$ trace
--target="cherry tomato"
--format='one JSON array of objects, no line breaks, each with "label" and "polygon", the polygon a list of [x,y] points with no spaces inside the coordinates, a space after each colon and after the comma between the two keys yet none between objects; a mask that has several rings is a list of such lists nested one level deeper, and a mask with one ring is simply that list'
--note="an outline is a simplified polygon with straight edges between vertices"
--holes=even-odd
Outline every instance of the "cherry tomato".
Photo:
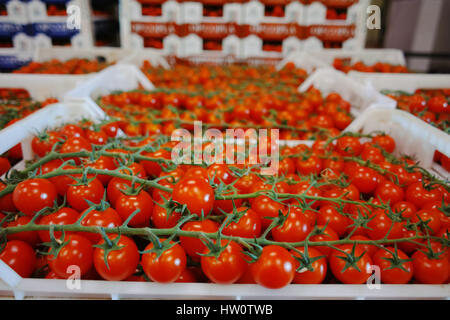
[{"label": "cherry tomato", "polygon": [[188,177],[183,179],[174,186],[172,194],[172,199],[182,205],[186,205],[188,210],[191,214],[195,214],[199,216],[207,216],[213,208],[214,202],[214,192],[211,186],[201,178]]},{"label": "cherry tomato", "polygon": [[[68,225],[73,224],[77,221],[80,216],[78,212],[68,207],[64,207],[55,212],[45,216],[41,217],[38,223],[40,225]],[[41,230],[37,232],[42,242],[50,242],[51,239],[49,231]],[[55,231],[53,236],[57,239],[61,238],[62,232],[60,231]],[[74,232],[65,231],[65,237],[67,237]]]},{"label": "cherry tomato", "polygon": [[[343,245],[339,247],[340,251],[336,250],[336,249],[332,251],[329,262],[331,271],[336,278],[340,281],[345,284],[361,284],[365,283],[372,273],[371,271],[371,267],[373,263],[371,259],[368,254],[362,254],[365,252],[360,248],[355,246],[353,256],[352,258],[346,255],[351,255],[353,249],[353,245],[349,244],[347,245]],[[344,270],[346,266],[346,262],[341,258],[350,259],[356,259],[355,266],[350,265]],[[346,254],[342,253],[343,250]]]},{"label": "cherry tomato", "polygon": [[[201,257],[197,253],[203,253],[206,247],[201,240],[196,238],[184,236],[180,236],[181,245],[189,256],[194,259],[198,261]],[[219,231],[219,225],[214,221],[207,219],[199,221],[189,221],[183,225],[182,230],[187,231],[192,231],[208,233],[213,233]]]},{"label": "cherry tomato", "polygon": [[417,251],[412,255],[413,263],[414,277],[419,283],[428,284],[441,284],[445,283],[448,279],[449,275],[449,262],[448,258],[443,255],[436,257],[429,257],[421,251]]},{"label": "cherry tomato", "polygon": [[261,254],[256,262],[251,265],[251,271],[255,282],[267,288],[274,289],[281,288],[289,284],[293,281],[295,274],[295,261],[289,252],[289,251],[282,247],[275,245],[264,246]]},{"label": "cherry tomato", "polygon": [[[186,266],[186,260],[187,260],[185,251],[181,245],[171,242],[171,247],[164,251],[158,258],[156,252],[146,253],[143,254],[141,264],[146,275],[153,281],[163,283],[168,283],[176,281],[180,276]],[[145,249],[145,251],[153,249],[154,247],[153,243],[150,243]]]},{"label": "cherry tomato", "polygon": [[404,261],[398,261],[398,264],[395,264],[396,260],[394,258],[395,250],[392,246],[387,248],[380,249],[373,255],[373,263],[379,266],[381,270],[381,282],[389,284],[407,284],[411,279],[413,275],[413,264],[410,260],[408,256],[401,250],[397,249],[397,258],[400,260],[406,260]]},{"label": "cherry tomato", "polygon": [[95,204],[99,204],[103,197],[105,191],[102,183],[97,179],[95,178],[89,182],[85,184],[75,185],[70,185],[67,191],[67,201],[71,207],[81,212],[87,209],[91,206],[87,201],[87,200]]},{"label": "cherry tomato", "polygon": [[[119,239],[117,240],[118,235],[110,235],[109,238],[113,241],[117,241],[116,245],[120,248],[116,250],[111,250],[107,255],[105,264],[105,249],[97,247],[94,251],[93,258],[95,269],[102,278],[111,281],[120,281],[128,278],[134,273],[139,263],[139,259],[140,257],[138,249],[135,243],[131,238],[121,235]],[[105,240],[103,239],[98,245],[103,245]]]},{"label": "cherry tomato", "polygon": [[16,240],[12,240],[7,242],[0,254],[0,259],[4,262],[22,277],[25,278],[29,278],[33,273],[35,269],[36,261],[36,257],[35,253],[33,249],[30,245],[23,241]]},{"label": "cherry tomato", "polygon": [[[323,282],[327,273],[327,265],[326,256],[316,249],[312,247],[308,247],[308,257],[305,258],[309,259],[307,260],[323,256],[319,259],[318,259],[311,263],[312,271],[305,268],[295,272],[293,283],[300,284],[319,284]],[[296,251],[292,250],[291,252],[294,257],[303,257]],[[305,250],[303,246],[295,248],[305,254]],[[300,265],[300,262],[296,260],[295,266],[297,270]]]},{"label": "cherry tomato", "polygon": [[13,193],[13,200],[15,207],[28,216],[33,216],[37,212],[44,208],[53,206],[57,196],[56,190],[53,184],[48,180],[37,178],[25,180],[17,185]]},{"label": "cherry tomato", "polygon": [[115,207],[122,219],[124,221],[137,210],[140,211],[133,216],[133,218],[129,221],[128,225],[134,227],[142,227],[149,226],[150,220],[153,210],[153,201],[150,195],[146,191],[142,190],[136,195],[129,195],[123,194],[118,198],[116,202]]}]

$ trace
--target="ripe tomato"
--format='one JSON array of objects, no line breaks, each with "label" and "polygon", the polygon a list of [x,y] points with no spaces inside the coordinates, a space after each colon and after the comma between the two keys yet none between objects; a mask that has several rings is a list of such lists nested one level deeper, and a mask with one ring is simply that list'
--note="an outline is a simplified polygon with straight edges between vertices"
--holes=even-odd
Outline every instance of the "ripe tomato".
[{"label": "ripe tomato", "polygon": [[0,157],[0,176],[6,173],[11,167],[11,165],[8,159],[4,157]]},{"label": "ripe tomato", "polygon": [[272,229],[271,233],[274,240],[280,242],[297,242],[305,240],[308,235],[311,231],[312,227],[309,220],[302,212],[286,210],[282,213],[285,215],[289,214],[283,224]]},{"label": "ripe tomato", "polygon": [[32,144],[31,142],[33,152],[37,154],[40,158],[44,156],[51,151],[52,151],[53,146],[58,142],[63,140],[63,136],[60,133],[52,131],[48,131],[45,135],[41,137],[37,137],[37,136],[32,139]]},{"label": "ripe tomato", "polygon": [[[98,159],[93,162],[85,164],[86,167],[89,167],[100,170],[109,170],[111,171],[116,169],[116,165],[114,161],[114,158],[110,157],[100,156]],[[96,176],[96,178],[101,181],[104,186],[107,186],[109,182],[113,177],[109,175],[101,174],[100,174]]]},{"label": "ripe tomato", "polygon": [[320,225],[324,225],[328,224],[338,235],[339,237],[343,236],[346,232],[347,228],[350,224],[349,218],[342,214],[337,211],[336,206],[331,205],[327,205],[320,208],[319,213],[317,217],[317,223]]},{"label": "ripe tomato", "polygon": [[234,236],[238,236],[244,238],[258,238],[261,234],[261,220],[257,213],[251,209],[245,207],[236,208],[238,213],[246,211],[240,218],[237,222],[230,222],[223,230],[224,235]]},{"label": "ripe tomato", "polygon": [[[12,240],[20,240],[25,242],[29,244],[30,246],[35,247],[39,242],[39,236],[37,231],[27,231],[25,232],[20,232],[12,234],[8,234],[7,238],[9,241]],[[16,227],[23,226],[27,224],[31,221],[32,218],[28,216],[16,216],[15,220],[11,221],[6,224],[6,227]]]},{"label": "ripe tomato", "polygon": [[371,194],[375,190],[379,183],[378,176],[376,171],[370,168],[361,166],[362,167],[357,167],[349,172],[349,180],[352,184],[356,186],[361,193],[367,194]]},{"label": "ripe tomato", "polygon": [[68,138],[75,137],[82,137],[84,136],[84,132],[82,128],[76,125],[72,124],[68,124],[64,126],[59,130],[59,132],[60,134]]},{"label": "ripe tomato", "polygon": [[[247,264],[244,258],[241,247],[236,243],[231,241],[226,246],[225,250],[221,252],[218,257],[212,256],[201,256],[201,266],[204,273],[212,282],[222,284],[230,284],[236,282],[243,275],[247,268]],[[207,254],[210,252],[208,248],[202,253]],[[225,245],[228,241],[223,240],[221,245]]]},{"label": "ripe tomato", "polygon": [[142,190],[136,195],[129,195],[123,194],[118,198],[116,202],[115,207],[118,213],[124,221],[137,210],[139,210],[139,212],[135,214],[128,224],[133,227],[144,227],[149,226],[150,220],[153,210],[153,201],[150,195],[146,191]]},{"label": "ripe tomato", "polygon": [[[117,200],[127,188],[131,188],[132,184],[133,183],[129,180],[123,179],[121,178],[113,177],[108,184],[107,189],[107,197],[112,206],[114,206],[117,201]],[[138,185],[135,186],[138,187]]]},{"label": "ripe tomato", "polygon": [[[89,213],[85,216],[81,222],[81,225],[86,226],[94,226],[107,228],[111,228],[120,226],[123,222],[121,218],[117,212],[113,208],[108,208],[103,211],[97,210],[89,208]],[[97,244],[102,238],[99,233],[83,232],[81,234],[86,238],[90,240],[93,244]]]},{"label": "ripe tomato", "polygon": [[99,204],[103,197],[105,191],[102,183],[97,179],[95,178],[86,184],[76,185],[70,185],[67,191],[67,201],[71,207],[81,212],[90,207],[90,204],[85,200],[88,200],[95,204]]},{"label": "ripe tomato", "polygon": [[385,211],[381,209],[378,209],[373,212],[373,218],[367,224],[368,229],[367,233],[370,239],[376,240],[383,239],[389,231],[387,239],[394,239],[401,238],[402,234],[402,228],[404,224],[400,222],[394,221],[387,215]]},{"label": "ripe tomato", "polygon": [[341,155],[346,156],[357,156],[361,153],[362,149],[362,146],[359,140],[360,139],[356,137],[346,136],[345,136],[338,139],[337,138],[336,149]]},{"label": "ripe tomato", "polygon": [[413,263],[414,277],[419,283],[426,284],[443,284],[448,280],[450,269],[449,261],[447,257],[443,254],[436,258],[431,258],[429,257],[421,251],[417,251],[412,255]]},{"label": "ripe tomato", "polygon": [[448,101],[444,95],[438,95],[431,98],[428,101],[427,105],[429,109],[433,112],[440,113],[448,113],[450,109],[448,105]]},{"label": "ripe tomato", "polygon": [[[15,212],[18,210],[17,209],[14,204],[13,199],[13,193],[10,193],[0,197],[0,211],[7,212]],[[0,191],[4,190],[6,188],[6,184],[0,181]]]},{"label": "ripe tomato", "polygon": [[377,145],[384,149],[386,152],[391,153],[395,150],[396,144],[394,139],[388,135],[379,135],[372,138],[372,143],[375,145]]},{"label": "ripe tomato", "polygon": [[[339,238],[337,234],[331,227],[327,226],[322,232],[322,234],[315,235],[310,238],[310,241],[315,242],[330,241],[334,241],[339,240]],[[315,246],[313,247],[328,256],[332,251],[331,247],[325,246]],[[318,228],[322,229],[326,226],[324,225],[318,225]]]},{"label": "ripe tomato", "polygon": [[25,180],[17,185],[13,193],[13,200],[15,207],[28,216],[33,216],[37,212],[44,208],[53,206],[57,197],[57,193],[53,184],[48,180],[37,178]]},{"label": "ripe tomato", "polygon": [[383,203],[387,203],[388,201],[391,206],[392,206],[396,204],[398,202],[403,200],[404,198],[404,194],[405,194],[402,188],[398,186],[394,183],[390,181],[384,181],[379,184],[375,190],[374,196],[376,199],[380,199]]},{"label": "ripe tomato", "polygon": [[33,249],[30,245],[23,241],[16,240],[12,240],[7,242],[0,254],[0,259],[4,262],[22,277],[25,278],[29,278],[33,273],[35,269],[36,261],[36,257],[35,253]]},{"label": "ripe tomato", "polygon": [[415,206],[415,205],[410,202],[405,201],[402,201],[398,202],[393,206],[392,207],[393,212],[400,213],[403,218],[412,218],[416,212],[417,210]]},{"label": "ripe tomato", "polygon": [[[161,165],[164,165],[154,161],[145,160],[140,162],[143,166],[144,166],[145,170],[149,176],[154,176],[156,177],[160,175],[162,171],[162,169]],[[148,157],[153,158],[157,158],[169,160],[171,159],[171,152],[170,152],[165,149],[160,149],[154,152],[143,152],[142,155]]]},{"label": "ripe tomato", "polygon": [[[357,269],[353,266],[349,266],[344,270],[347,262],[340,258],[350,259],[347,255],[342,252],[335,249],[331,253],[329,262],[330,264],[330,268],[334,276],[340,281],[345,284],[362,284],[367,281],[371,274],[372,259],[366,254],[362,254],[365,252],[360,248],[355,246],[353,258],[360,259],[354,262]],[[353,249],[353,245],[349,244],[338,247],[340,249],[348,254],[351,254]]]},{"label": "ripe tomato", "polygon": [[[358,248],[359,247],[371,257],[378,251],[378,247],[374,245],[366,244],[357,244]],[[370,241],[371,239],[361,235],[354,235],[350,237],[350,240],[363,241]]]},{"label": "ripe tomato", "polygon": [[214,182],[215,184],[219,184],[222,182],[227,185],[234,181],[235,179],[232,172],[226,164],[213,164],[208,167],[207,172],[208,178]]},{"label": "ripe tomato", "polygon": [[[327,273],[327,264],[326,257],[318,250],[309,246],[308,251],[308,257],[305,258],[310,259],[323,256],[323,257],[311,263],[312,271],[305,268],[295,272],[293,283],[300,284],[319,284],[323,282]],[[292,250],[291,252],[294,257],[302,257],[297,251]],[[304,254],[305,252],[304,247],[297,247],[296,249],[300,251]],[[296,271],[300,265],[299,261],[295,260],[295,265]]]},{"label": "ripe tomato", "polygon": [[[427,228],[426,228],[431,235],[435,234],[440,230],[441,226],[441,213],[439,210],[435,209],[424,209],[417,211],[412,217],[411,221],[415,223],[419,222],[420,221],[424,222],[429,227]],[[426,232],[425,230],[422,231]]]},{"label": "ripe tomato", "polygon": [[251,272],[256,283],[270,289],[276,289],[281,288],[289,284],[293,281],[295,274],[295,261],[289,252],[289,251],[282,247],[274,245],[264,246],[261,254],[256,262],[251,265]]},{"label": "ripe tomato", "polygon": [[[39,220],[38,225],[68,225],[72,224],[76,222],[80,216],[78,212],[68,207],[64,207],[55,212],[44,216]],[[42,242],[50,242],[51,239],[49,231],[41,230],[37,232]],[[62,232],[58,231],[54,231],[54,237],[57,239],[61,238]],[[67,237],[74,232],[65,231],[65,237]]]},{"label": "ripe tomato", "polygon": [[65,246],[61,248],[57,256],[51,255],[47,256],[47,260],[50,268],[57,276],[63,279],[66,279],[72,275],[68,272],[68,268],[72,266],[77,266],[79,269],[79,275],[83,276],[91,269],[93,261],[93,250],[91,242],[87,238],[73,233],[63,240],[68,242]]},{"label": "ripe tomato", "polygon": [[[93,256],[93,262],[96,270],[103,279],[111,281],[121,281],[131,276],[135,271],[139,263],[139,259],[140,257],[138,249],[135,243],[131,238],[121,235],[117,243],[118,249],[109,252],[106,257],[107,265],[105,262],[105,249],[97,247],[94,251]],[[108,236],[112,241],[116,241],[116,238],[120,235],[110,235]],[[99,245],[103,245],[105,240],[103,238]]]},{"label": "ripe tomato", "polygon": [[97,131],[89,129],[86,129],[85,132],[85,136],[88,141],[92,144],[99,145],[103,145],[107,143],[108,138],[107,134],[103,131]]},{"label": "ripe tomato", "polygon": [[[89,141],[82,137],[71,137],[66,140],[62,146],[60,150],[61,153],[74,153],[84,151],[91,151],[92,147]],[[73,158],[69,158],[67,159],[72,159],[78,164],[80,163],[80,159],[75,157]]]},{"label": "ripe tomato", "polygon": [[[142,256],[141,264],[146,275],[153,281],[163,283],[168,283],[176,281],[186,267],[186,263],[187,259],[185,251],[181,245],[170,242],[173,246],[166,250],[158,257],[155,252],[145,253]],[[153,249],[154,247],[153,243],[150,243],[145,249],[145,251]]]},{"label": "ripe tomato", "polygon": [[154,227],[161,229],[174,227],[177,224],[181,217],[181,213],[175,210],[171,212],[169,216],[167,208],[160,205],[156,203],[153,207],[151,218],[151,221]]},{"label": "ripe tomato", "polygon": [[[194,259],[198,261],[201,257],[197,253],[203,253],[206,247],[200,239],[191,237],[184,236],[180,236],[181,245],[188,255]],[[213,233],[219,231],[219,226],[217,222],[210,220],[206,219],[201,221],[190,221],[184,224],[182,228],[183,231],[192,231],[208,233]]]},{"label": "ripe tomato", "polygon": [[174,186],[172,194],[172,199],[182,205],[186,205],[188,210],[191,214],[195,214],[199,216],[207,216],[213,208],[214,202],[214,191],[210,185],[202,178],[189,177],[183,179]]},{"label": "ripe tomato", "polygon": [[266,196],[258,196],[252,201],[251,208],[253,211],[257,213],[261,220],[263,229],[265,229],[271,224],[272,220],[266,217],[274,217],[272,218],[278,217],[280,211],[284,211],[284,206],[278,202],[275,201]]},{"label": "ripe tomato", "polygon": [[307,175],[312,174],[319,175],[322,170],[322,160],[316,156],[311,156],[304,160],[301,158],[296,158],[295,162],[296,168],[299,173],[303,175]]},{"label": "ripe tomato", "polygon": [[420,210],[427,202],[441,201],[442,197],[442,194],[439,189],[435,188],[435,189],[428,190],[424,188],[422,182],[417,182],[412,184],[406,189],[405,200],[412,203]]},{"label": "ripe tomato", "polygon": [[[381,282],[388,284],[407,284],[411,279],[413,275],[413,263],[410,261],[404,261],[398,266],[392,263],[396,260],[393,260],[395,251],[395,248],[391,247],[386,248],[380,249],[376,252],[372,258],[374,265],[379,265],[381,272]],[[410,258],[401,250],[397,249],[397,253],[398,259],[405,260]]]}]

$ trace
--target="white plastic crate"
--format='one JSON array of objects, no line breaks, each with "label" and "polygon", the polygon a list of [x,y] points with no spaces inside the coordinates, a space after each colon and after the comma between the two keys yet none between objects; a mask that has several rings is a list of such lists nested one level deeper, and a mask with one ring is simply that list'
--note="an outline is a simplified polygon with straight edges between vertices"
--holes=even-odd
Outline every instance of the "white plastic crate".
[{"label": "white plastic crate", "polygon": [[63,46],[61,47],[56,46],[51,48],[42,48],[36,49],[33,57],[33,61],[39,62],[43,62],[48,61],[52,59],[57,59],[61,61],[66,61],[70,59],[76,58],[83,59],[96,59],[99,57],[104,58],[106,62],[111,63],[115,63],[123,59],[132,54],[132,51],[130,50],[120,48],[106,47],[97,48],[79,49],[68,48]]},{"label": "white plastic crate", "polygon": [[373,49],[353,50],[331,49],[325,49],[321,50],[297,51],[290,54],[278,65],[278,69],[281,69],[286,63],[291,62],[295,63],[296,66],[308,70],[315,70],[313,69],[328,67],[333,68],[333,63],[335,58],[350,58],[350,63],[355,63],[359,61],[369,65],[381,62],[397,65],[405,66],[406,64],[405,58],[403,52],[397,49]]},{"label": "white plastic crate", "polygon": [[401,110],[380,108],[375,106],[367,109],[354,120],[344,131],[369,133],[375,131],[381,131],[385,132],[393,137],[397,144],[395,154],[404,154],[413,156],[419,162],[420,166],[446,179],[450,179],[450,173],[433,161],[434,153],[437,149],[446,156],[450,156],[450,136],[442,131],[428,124],[420,119],[409,113]]},{"label": "white plastic crate", "polygon": [[110,67],[100,72],[96,75],[90,78],[74,89],[70,91],[65,95],[64,100],[70,100],[80,98],[87,98],[94,104],[93,100],[102,95],[108,94],[116,90],[125,91],[134,90],[140,86],[144,89],[149,90],[155,89],[153,85],[141,71],[136,66],[129,64],[122,63]]},{"label": "white plastic crate", "polygon": [[405,91],[412,94],[417,89],[429,89],[450,88],[450,74],[416,74],[412,73],[400,74],[366,73],[354,71],[350,71],[348,75],[353,79],[371,86],[375,89],[379,91],[387,89],[388,90],[398,90]]},{"label": "white plastic crate", "polygon": [[301,92],[305,92],[312,86],[320,90],[323,95],[325,96],[332,92],[339,93],[343,99],[347,100],[351,105],[351,110],[352,115],[357,116],[366,109],[374,107],[379,107],[391,109],[395,109],[396,102],[393,100],[381,94],[372,88],[368,87],[349,77],[345,73],[332,69],[327,68],[323,69],[318,69],[312,74],[300,85],[299,90]]},{"label": "white plastic crate", "polygon": [[37,133],[49,128],[58,126],[70,122],[74,122],[85,118],[95,121],[105,118],[106,116],[102,109],[88,99],[78,99],[70,101],[62,102],[49,105],[35,112],[0,131],[0,154],[2,154],[21,142],[24,160],[29,160],[33,158],[33,154],[31,146],[31,140]]}]

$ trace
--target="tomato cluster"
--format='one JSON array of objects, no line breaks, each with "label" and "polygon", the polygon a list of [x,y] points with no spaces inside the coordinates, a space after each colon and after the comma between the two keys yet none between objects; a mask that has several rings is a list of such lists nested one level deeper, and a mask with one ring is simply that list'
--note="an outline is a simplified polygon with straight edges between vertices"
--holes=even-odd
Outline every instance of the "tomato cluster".
[{"label": "tomato cluster", "polygon": [[407,73],[410,71],[404,66],[398,65],[394,65],[387,63],[379,62],[372,65],[367,65],[360,61],[356,62],[352,64],[348,58],[335,58],[333,62],[333,67],[338,70],[342,71],[346,73],[350,71],[368,72],[389,73]]},{"label": "tomato cluster", "polygon": [[448,233],[450,222],[448,215],[450,196],[448,184],[437,179],[419,167],[409,157],[394,158],[395,141],[387,135],[344,134],[334,138],[318,139],[310,146],[281,147],[278,171],[272,176],[261,175],[258,167],[248,162],[241,164],[208,163],[175,165],[170,153],[177,144],[162,135],[117,137],[119,127],[116,121],[97,124],[87,122],[66,125],[35,137],[31,145],[38,158],[21,173],[12,171],[0,186],[1,227],[6,239],[0,257],[23,277],[68,278],[77,269],[83,279],[172,282],[256,283],[268,288],[280,288],[291,283],[365,283],[371,274],[373,265],[379,265],[383,283],[449,283]]},{"label": "tomato cluster", "polygon": [[323,136],[336,136],[349,125],[353,118],[350,112],[351,104],[335,92],[323,97],[320,91],[312,88],[307,93],[299,93],[296,89],[306,76],[305,72],[290,65],[277,72],[271,67],[250,67],[244,68],[233,65],[226,67],[188,67],[181,65],[160,75],[160,70],[152,68],[146,74],[160,89],[153,92],[138,91],[115,93],[99,98],[99,104],[109,115],[122,120],[126,123],[124,130],[128,135],[140,135],[162,133],[168,135],[176,128],[182,127],[191,131],[195,121],[202,121],[206,127],[222,129],[231,128],[280,128],[280,139],[286,140],[297,139],[312,139]]},{"label": "tomato cluster", "polygon": [[112,64],[110,63],[99,60],[94,60],[75,58],[73,58],[66,61],[61,61],[58,59],[52,59],[48,61],[42,62],[37,62],[33,61],[26,65],[18,69],[13,71],[13,73],[18,73],[51,74],[86,74],[100,71]]}]

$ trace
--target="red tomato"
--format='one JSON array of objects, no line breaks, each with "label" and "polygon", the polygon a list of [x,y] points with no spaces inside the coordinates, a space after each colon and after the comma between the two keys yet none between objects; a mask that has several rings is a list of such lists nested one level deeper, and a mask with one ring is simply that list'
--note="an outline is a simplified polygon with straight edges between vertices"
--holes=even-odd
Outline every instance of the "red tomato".
[{"label": "red tomato", "polygon": [[11,165],[8,159],[4,157],[0,157],[0,176],[6,173],[11,167]]},{"label": "red tomato", "polygon": [[52,131],[47,131],[44,136],[34,137],[32,140],[32,144],[31,142],[33,152],[37,154],[40,158],[44,156],[51,151],[52,151],[53,146],[58,142],[63,140],[63,136],[60,133]]},{"label": "red tomato", "polygon": [[380,249],[373,256],[373,264],[379,266],[381,271],[381,282],[388,284],[407,284],[411,279],[413,275],[413,263],[410,261],[405,261],[410,259],[403,251],[397,249],[397,261],[394,257],[395,252],[395,248],[391,247]]},{"label": "red tomato", "polygon": [[87,201],[87,200],[95,204],[99,204],[103,197],[105,191],[102,183],[97,179],[95,178],[89,182],[85,184],[77,185],[70,185],[67,191],[67,201],[71,207],[79,211],[82,211],[89,208],[91,205]]},{"label": "red tomato", "polygon": [[[354,253],[352,258],[346,255],[351,255],[353,249],[353,245],[347,244],[339,247],[339,249],[345,252],[346,254],[342,252],[337,250],[333,250],[330,257],[330,268],[334,276],[340,281],[345,284],[361,284],[365,283],[372,273],[371,271],[371,267],[373,263],[369,255],[365,254],[361,248],[357,247],[354,248]],[[340,258],[350,259],[354,259],[355,266],[349,266],[344,270],[346,266],[346,261]]]},{"label": "red tomato", "polygon": [[[327,273],[327,263],[325,255],[315,248],[309,247],[308,250],[308,257],[306,257],[308,260],[319,257],[323,256],[323,257],[311,263],[312,270],[309,270],[304,267],[300,270],[295,272],[293,283],[300,284],[319,284],[323,282]],[[292,256],[304,259],[298,252],[291,250]],[[305,254],[305,250],[303,246],[295,248]],[[295,266],[297,270],[300,266],[300,262],[296,260]]]},{"label": "red tomato", "polygon": [[[201,240],[196,238],[184,236],[180,236],[181,245],[189,256],[198,261],[200,257],[197,253],[203,253],[206,247]],[[183,231],[192,231],[208,233],[214,233],[219,230],[219,226],[217,222],[210,220],[206,219],[201,221],[190,221],[185,223],[182,228]]]},{"label": "red tomato", "polygon": [[70,124],[66,124],[68,125],[63,126],[59,131],[60,134],[68,138],[75,137],[82,137],[84,136],[84,132],[83,129],[76,125]]},{"label": "red tomato", "polygon": [[[7,212],[15,212],[18,210],[17,209],[14,204],[13,199],[13,193],[10,193],[0,197],[0,211]],[[0,181],[0,191],[2,191],[6,188],[6,184]]]},{"label": "red tomato", "polygon": [[372,138],[372,143],[379,146],[385,150],[386,152],[391,153],[395,150],[396,144],[394,139],[388,135],[379,135]]},{"label": "red tomato", "polygon": [[278,202],[275,201],[266,196],[258,196],[252,201],[251,208],[253,211],[257,213],[261,220],[263,229],[265,229],[271,224],[272,220],[271,220],[266,217],[278,217],[280,211],[284,212],[284,206]]},{"label": "red tomato", "polygon": [[153,210],[153,201],[150,195],[146,191],[142,190],[136,195],[130,195],[122,194],[117,200],[115,206],[116,209],[123,221],[126,221],[130,215],[132,215],[136,210],[140,211],[133,216],[133,218],[129,221],[128,225],[132,227],[144,227],[149,226]]},{"label": "red tomato", "polygon": [[175,226],[176,226],[181,217],[181,213],[175,210],[168,212],[167,208],[160,205],[160,204],[156,203],[153,207],[151,218],[151,221],[154,227],[162,229],[167,228],[171,228]]},{"label": "red tomato", "polygon": [[215,184],[219,184],[222,182],[227,185],[234,181],[235,179],[232,172],[226,164],[213,164],[208,167],[207,172],[209,179],[213,181]]},{"label": "red tomato", "polygon": [[261,220],[257,213],[251,209],[245,207],[236,208],[238,213],[245,212],[239,219],[238,221],[233,221],[228,224],[223,230],[223,234],[225,235],[242,237],[243,238],[258,238],[261,234]]},{"label": "red tomato", "polygon": [[295,274],[295,261],[289,252],[289,251],[282,247],[274,245],[264,246],[261,254],[256,262],[251,265],[251,271],[255,282],[267,288],[274,289],[281,288],[289,284],[293,281]]},{"label": "red tomato", "polygon": [[4,262],[23,278],[29,278],[33,273],[35,269],[36,261],[36,256],[34,251],[30,245],[25,242],[17,240],[12,240],[7,242],[0,254],[0,259]]},{"label": "red tomato", "polygon": [[[412,217],[411,221],[415,223],[421,221],[426,224],[429,228],[426,228],[431,235],[435,234],[440,230],[441,226],[441,222],[440,217],[441,217],[441,213],[439,210],[435,209],[423,209],[418,211],[412,216]],[[422,231],[426,232],[425,230]]]},{"label": "red tomato", "polygon": [[420,251],[416,251],[412,256],[413,262],[414,277],[419,283],[426,284],[441,284],[445,283],[448,279],[450,270],[449,261],[445,255],[441,254],[440,256],[432,258]]},{"label": "red tomato", "polygon": [[406,201],[401,201],[399,202],[398,202],[393,206],[392,207],[393,212],[400,213],[403,218],[412,218],[417,210],[414,204],[411,203]]},{"label": "red tomato", "polygon": [[[310,238],[310,241],[313,242],[332,241],[336,241],[340,239],[339,238],[337,234],[331,227],[327,226],[322,232],[321,234],[315,235]],[[313,247],[328,256],[331,252],[332,250],[330,247],[326,246],[315,246]],[[322,229],[326,226],[324,225],[318,225],[318,228]]]},{"label": "red tomato", "polygon": [[[35,247],[39,242],[39,236],[37,231],[28,231],[24,232],[20,232],[12,234],[8,234],[7,238],[9,241],[12,240],[20,240],[26,242],[33,247]],[[5,227],[16,227],[23,226],[29,223],[32,219],[31,217],[25,216],[16,216],[16,219],[7,223]]]},{"label": "red tomato", "polygon": [[381,200],[384,204],[388,202],[392,206],[396,204],[398,202],[403,200],[404,198],[404,193],[403,189],[392,182],[390,181],[383,181],[385,182],[381,182],[375,190],[374,197]]},{"label": "red tomato", "polygon": [[[171,242],[172,246],[166,250],[158,257],[155,252],[147,253],[143,253],[141,264],[146,275],[153,281],[163,283],[168,283],[176,281],[186,267],[186,262],[187,260],[185,251],[181,245]],[[145,251],[153,249],[154,247],[153,243],[150,243],[145,249]]]},{"label": "red tomato", "polygon": [[394,239],[401,238],[402,232],[403,223],[397,221],[393,222],[391,218],[387,215],[385,211],[381,209],[378,209],[373,212],[373,217],[367,224],[368,229],[367,232],[368,235],[371,239],[376,240],[383,239],[389,231],[387,238],[390,239]]},{"label": "red tomato", "polygon": [[214,202],[214,191],[210,185],[204,179],[200,178],[188,177],[190,178],[185,178],[178,182],[173,189],[172,195],[172,199],[182,205],[186,205],[188,210],[191,214],[195,214],[199,216],[207,216],[213,208]]},{"label": "red tomato", "polygon": [[305,240],[308,235],[311,231],[312,227],[309,220],[303,213],[296,211],[284,210],[283,214],[288,216],[282,225],[274,228],[271,231],[273,239],[278,242],[297,242]]},{"label": "red tomato", "polygon": [[88,141],[93,144],[98,145],[103,145],[107,143],[108,138],[107,134],[103,131],[98,131],[87,129],[85,132],[85,136]]},{"label": "red tomato", "polygon": [[[106,259],[107,265],[105,262],[105,249],[97,247],[94,251],[93,258],[95,269],[103,279],[111,281],[120,281],[128,278],[134,273],[139,263],[140,255],[137,246],[131,238],[121,235],[118,241],[116,239],[119,235],[110,235],[109,237],[111,241],[117,241],[116,245],[120,248],[113,250],[107,254]],[[103,245],[105,240],[103,239],[98,245]]]},{"label": "red tomato", "polygon": [[47,259],[50,269],[60,278],[66,279],[72,275],[69,267],[75,266],[79,268],[79,275],[82,276],[86,274],[91,268],[93,263],[93,250],[91,242],[86,238],[76,234],[72,234],[65,239],[68,243],[63,247],[60,250],[57,256],[49,255]]},{"label": "red tomato", "polygon": [[[40,225],[68,225],[73,224],[77,221],[80,216],[78,212],[68,207],[64,207],[55,212],[45,216],[41,217],[38,223]],[[51,239],[49,231],[41,230],[37,232],[42,242],[50,242]],[[54,237],[57,239],[61,238],[62,232],[58,231],[54,231]],[[65,237],[67,237],[74,232],[65,231]]]},{"label": "red tomato", "polygon": [[[89,208],[85,210],[90,210],[81,222],[81,225],[86,226],[94,226],[108,228],[112,228],[120,226],[123,222],[119,215],[113,208],[108,208],[103,211]],[[99,233],[83,232],[82,231],[82,235],[86,238],[90,240],[93,244],[97,244],[102,238]]]},{"label": "red tomato", "polygon": [[346,156],[357,156],[361,153],[362,149],[362,146],[359,140],[359,138],[355,137],[345,136],[338,139],[337,140],[336,149],[341,155]]},{"label": "red tomato", "polygon": [[33,216],[37,212],[44,208],[53,206],[57,197],[57,193],[53,184],[48,180],[37,178],[33,178],[20,182],[13,191],[13,200],[15,207],[28,216]]},{"label": "red tomato", "polygon": [[349,219],[341,213],[339,213],[335,206],[331,205],[327,205],[320,208],[319,213],[317,217],[317,223],[320,225],[325,225],[327,224],[338,234],[339,238],[345,234],[350,223]]},{"label": "red tomato", "polygon": [[418,182],[412,184],[406,189],[405,200],[412,203],[419,209],[423,207],[427,202],[441,201],[442,194],[438,188],[434,189],[428,190],[424,188],[422,182]]},{"label": "red tomato", "polygon": [[375,190],[378,185],[378,176],[376,171],[370,168],[366,167],[356,167],[354,171],[349,172],[349,180],[352,184],[356,186],[361,193],[367,194],[371,194]]},{"label": "red tomato", "polygon": [[[242,249],[239,245],[232,241],[227,244],[227,241],[223,240],[221,245],[226,245],[225,250],[221,252],[218,257],[212,256],[201,256],[201,266],[204,273],[212,282],[222,284],[230,284],[236,282],[243,275],[247,268],[247,264],[242,253]],[[207,254],[211,252],[208,248],[202,253]]]},{"label": "red tomato", "polygon": [[312,174],[319,175],[322,170],[322,160],[316,156],[311,156],[304,160],[300,157],[295,159],[296,168],[299,173],[303,175],[307,175]]}]

